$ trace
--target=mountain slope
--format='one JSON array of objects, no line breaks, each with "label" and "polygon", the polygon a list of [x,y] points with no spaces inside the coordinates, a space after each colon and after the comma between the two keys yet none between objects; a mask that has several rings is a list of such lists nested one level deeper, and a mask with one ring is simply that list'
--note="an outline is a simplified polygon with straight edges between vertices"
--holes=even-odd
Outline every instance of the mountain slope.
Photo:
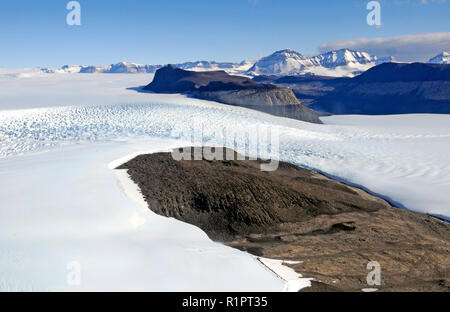
[{"label": "mountain slope", "polygon": [[286,75],[296,73],[302,71],[305,67],[309,67],[313,66],[312,61],[308,59],[299,53],[289,49],[277,51],[270,55],[266,57],[264,57],[254,64],[252,68],[250,68],[248,72],[254,75]]},{"label": "mountain slope", "polygon": [[[297,272],[316,278],[316,285],[337,291],[359,291],[367,286],[365,274],[354,274],[365,268],[369,259],[383,259],[383,290],[392,291],[449,290],[448,265],[448,254],[450,247],[450,225],[432,217],[393,207],[383,200],[356,188],[337,182],[317,173],[281,161],[278,170],[269,173],[260,171],[261,160],[239,160],[234,150],[225,150],[218,155],[234,155],[234,160],[223,161],[203,158],[195,162],[187,160],[175,161],[170,152],[140,155],[117,168],[126,170],[143,194],[149,209],[160,215],[174,218],[200,227],[212,239],[255,255],[272,259],[286,259]],[[202,148],[183,148],[182,150],[202,155]]]},{"label": "mountain slope", "polygon": [[433,64],[450,64],[450,52],[443,52],[438,55],[432,58],[428,61],[428,63]]},{"label": "mountain slope", "polygon": [[373,115],[415,113],[450,113],[450,64],[435,64],[415,63],[411,64],[387,63],[375,67],[360,75],[347,81],[341,80],[338,86],[332,91],[317,99],[310,107],[320,111],[336,114],[368,114]]},{"label": "mountain slope", "polygon": [[370,64],[374,62],[374,57],[369,54],[365,52],[352,51],[345,49],[340,49],[342,50],[332,51],[310,58],[317,65],[322,66],[326,68],[332,68],[340,66],[346,66],[350,64],[356,64],[354,65],[360,64],[364,65],[365,64]]},{"label": "mountain slope", "polygon": [[308,58],[295,51],[289,50],[281,50],[259,60],[247,73],[251,75],[274,75],[279,76],[312,74],[322,76],[332,76],[336,77],[347,76],[354,76],[363,72],[374,66],[379,62],[392,61],[392,58],[384,58],[380,59],[377,57],[364,52],[355,51],[344,49],[329,52]]},{"label": "mountain slope", "polygon": [[260,111],[282,117],[286,117],[309,122],[317,123],[321,123],[316,113],[301,104],[290,89],[285,89],[279,88],[274,85],[258,83],[246,77],[229,75],[224,71],[213,71],[197,72],[180,69],[172,65],[169,65],[158,70],[152,82],[143,89],[149,91],[160,93],[188,93],[198,98],[214,101],[226,104],[240,106]]},{"label": "mountain slope", "polygon": [[424,81],[439,81],[443,80],[448,81],[450,80],[450,66],[437,64],[415,63],[410,64],[408,63],[386,63],[373,68],[353,79],[355,81],[368,83],[375,82],[401,82]]}]

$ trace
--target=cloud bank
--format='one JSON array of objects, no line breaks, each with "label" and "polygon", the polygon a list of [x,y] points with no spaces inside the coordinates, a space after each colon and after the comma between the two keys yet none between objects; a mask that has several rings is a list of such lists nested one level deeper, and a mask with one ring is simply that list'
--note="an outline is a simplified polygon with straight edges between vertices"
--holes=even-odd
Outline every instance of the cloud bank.
[{"label": "cloud bank", "polygon": [[450,51],[450,32],[441,32],[439,33],[419,34],[407,35],[385,38],[362,38],[333,41],[319,46],[320,53],[344,48],[368,52],[378,56],[394,56],[398,61],[411,62],[417,61],[424,62],[435,56],[443,51]]}]

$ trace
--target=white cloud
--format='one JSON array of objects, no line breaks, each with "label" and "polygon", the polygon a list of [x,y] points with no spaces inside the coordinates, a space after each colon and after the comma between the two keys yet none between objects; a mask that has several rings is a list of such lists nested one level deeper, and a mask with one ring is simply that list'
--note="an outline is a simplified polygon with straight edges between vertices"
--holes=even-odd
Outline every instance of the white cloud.
[{"label": "white cloud", "polygon": [[345,48],[367,52],[379,56],[394,56],[399,61],[411,62],[416,61],[426,61],[443,51],[450,51],[450,32],[439,32],[441,33],[418,34],[407,35],[384,38],[362,38],[333,41],[319,46],[319,51],[324,52]]}]

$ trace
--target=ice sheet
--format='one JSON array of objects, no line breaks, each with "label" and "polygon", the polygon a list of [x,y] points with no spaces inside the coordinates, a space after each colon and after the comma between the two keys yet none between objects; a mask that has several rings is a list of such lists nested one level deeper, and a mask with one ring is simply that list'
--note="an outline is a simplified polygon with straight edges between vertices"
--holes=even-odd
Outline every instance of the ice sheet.
[{"label": "ice sheet", "polygon": [[[108,163],[129,153],[144,148],[148,150],[178,145],[168,140],[148,140],[143,143],[106,143],[58,148],[48,153],[7,159],[0,161],[0,291],[209,291],[281,291],[284,283],[258,264],[250,255],[211,241],[201,230],[191,225],[157,215],[130,199],[122,190],[130,188],[117,179],[114,170],[108,167]],[[79,285],[75,283],[73,262],[80,271]]]},{"label": "ice sheet", "polygon": [[[53,75],[0,73],[0,289],[7,290],[281,290],[284,286],[250,257],[232,249],[212,243],[199,229],[174,220],[163,219],[148,212],[136,211],[140,207],[122,193],[108,164],[131,153],[188,144],[192,136],[201,131],[209,144],[225,144],[224,140],[217,134],[230,128],[243,132],[257,127],[277,128],[280,135],[279,159],[314,169],[353,184],[359,185],[390,200],[399,206],[418,211],[450,217],[450,115],[354,116],[324,117],[325,126],[280,118],[241,108],[174,95],[140,94],[126,88],[143,84],[145,75]],[[80,288],[67,285],[67,263],[80,262],[82,275]],[[237,138],[231,147],[245,153],[246,140]]]}]

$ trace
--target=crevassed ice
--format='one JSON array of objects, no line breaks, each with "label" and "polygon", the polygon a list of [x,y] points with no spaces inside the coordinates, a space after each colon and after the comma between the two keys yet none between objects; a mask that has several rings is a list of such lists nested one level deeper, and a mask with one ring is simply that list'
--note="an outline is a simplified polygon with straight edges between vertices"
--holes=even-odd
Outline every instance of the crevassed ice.
[{"label": "crevassed ice", "polygon": [[245,154],[249,142],[245,135],[227,142],[219,133],[230,128],[237,133],[246,133],[259,126],[279,130],[279,149],[272,157],[324,172],[347,182],[361,185],[401,206],[419,211],[449,216],[450,196],[448,192],[450,185],[450,115],[414,115],[370,117],[366,116],[337,116],[324,118],[326,125],[318,125],[276,117],[250,110],[179,97],[178,103],[154,102],[135,104],[42,108],[0,112],[0,158],[42,151],[65,144],[85,143],[146,137],[172,138],[187,141],[202,137],[204,143],[224,145]]},{"label": "crevassed ice", "polygon": [[[219,138],[216,132],[220,129],[232,127],[234,131],[245,133],[252,130],[251,125],[271,125],[270,121],[265,121],[249,114],[241,114],[231,111],[225,111],[213,108],[156,103],[149,104],[135,104],[90,106],[43,108],[12,111],[2,111],[0,118],[0,154],[1,158],[32,152],[68,143],[90,142],[148,136],[189,139],[196,132],[202,132],[195,135],[213,143],[223,144],[224,140]],[[331,135],[310,132],[304,135],[317,139],[333,139]],[[236,138],[237,144],[242,143]]]}]

